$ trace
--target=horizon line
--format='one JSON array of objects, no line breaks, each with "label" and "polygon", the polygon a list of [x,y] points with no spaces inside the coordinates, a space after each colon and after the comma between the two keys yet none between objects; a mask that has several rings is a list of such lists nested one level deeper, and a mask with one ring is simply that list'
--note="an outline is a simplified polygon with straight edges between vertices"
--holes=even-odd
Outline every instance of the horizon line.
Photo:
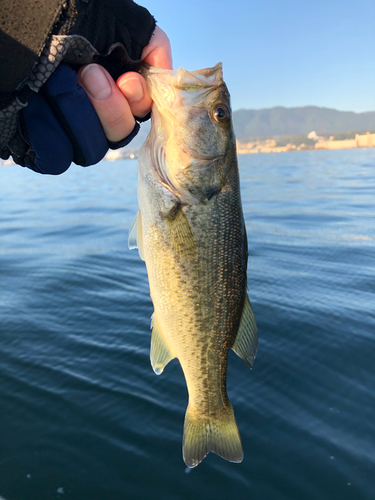
[{"label": "horizon line", "polygon": [[270,110],[279,108],[286,109],[297,109],[312,108],[323,109],[345,113],[353,113],[358,115],[361,114],[371,113],[375,113],[375,110],[364,111],[358,112],[350,110],[340,110],[336,108],[331,108],[324,106],[313,105],[311,104],[312,105],[296,106],[289,106],[291,107],[281,105],[277,105],[269,107],[259,108],[239,108],[233,111],[233,113],[240,111],[257,111]]}]

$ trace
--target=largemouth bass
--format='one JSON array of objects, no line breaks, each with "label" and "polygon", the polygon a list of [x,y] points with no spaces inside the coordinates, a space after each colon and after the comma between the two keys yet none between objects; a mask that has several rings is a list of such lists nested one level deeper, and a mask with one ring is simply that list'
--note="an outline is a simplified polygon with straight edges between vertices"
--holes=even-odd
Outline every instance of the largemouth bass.
[{"label": "largemouth bass", "polygon": [[238,167],[228,91],[222,77],[222,64],[212,68],[190,72],[181,68],[175,71],[146,67],[141,71],[146,80],[153,101],[151,131],[140,152],[138,168],[138,195],[139,211],[130,233],[129,248],[138,247],[140,255],[146,262],[154,311],[152,319],[151,363],[155,373],[160,374],[171,359],[178,358],[187,383],[189,402],[185,418],[183,444],[183,457],[188,467],[195,467],[211,451],[232,462],[241,462],[243,458],[242,446],[232,406],[227,396],[226,383],[228,352],[231,347],[251,368],[257,351],[257,327],[247,292],[247,239],[241,204]]}]

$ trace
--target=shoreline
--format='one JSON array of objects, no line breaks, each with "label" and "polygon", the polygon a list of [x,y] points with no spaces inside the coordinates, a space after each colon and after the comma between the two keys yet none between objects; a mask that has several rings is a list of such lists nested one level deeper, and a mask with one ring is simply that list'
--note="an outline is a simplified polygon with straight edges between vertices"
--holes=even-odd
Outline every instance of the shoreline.
[{"label": "shoreline", "polygon": [[307,136],[302,136],[298,137],[299,141],[293,144],[290,137],[287,144],[281,145],[277,145],[277,137],[245,142],[236,140],[237,154],[279,153],[293,151],[320,150],[334,150],[371,148],[375,147],[375,133],[358,134],[356,133],[354,138],[339,140],[335,140],[334,136],[327,137],[317,135],[315,131],[311,131]]},{"label": "shoreline", "polygon": [[[375,134],[372,134],[374,137],[373,145],[352,145],[347,143],[352,143],[356,140],[334,141],[323,141],[315,145],[315,147],[303,145],[299,146],[290,145],[278,147],[276,146],[263,146],[260,144],[252,148],[247,148],[237,141],[236,140],[237,151],[237,155],[261,154],[274,153],[279,153],[299,151],[324,151],[333,150],[356,149],[371,149],[375,147]],[[109,150],[108,154],[100,161],[106,161],[129,160],[138,159],[139,152],[133,150],[131,153],[125,150],[125,147],[124,150]],[[10,158],[6,160],[0,160],[0,167],[16,165]],[[327,143],[332,147],[325,147]],[[339,143],[346,143],[343,145]]]},{"label": "shoreline", "polygon": [[274,154],[287,152],[306,151],[333,151],[337,150],[358,149],[373,149],[375,146],[365,146],[363,147],[354,147],[350,148],[346,147],[322,148],[315,148],[311,147],[301,148],[292,148],[288,149],[282,148],[277,148],[266,150],[260,150],[256,151],[250,150],[237,150],[237,155],[244,155],[261,154],[274,153]]}]

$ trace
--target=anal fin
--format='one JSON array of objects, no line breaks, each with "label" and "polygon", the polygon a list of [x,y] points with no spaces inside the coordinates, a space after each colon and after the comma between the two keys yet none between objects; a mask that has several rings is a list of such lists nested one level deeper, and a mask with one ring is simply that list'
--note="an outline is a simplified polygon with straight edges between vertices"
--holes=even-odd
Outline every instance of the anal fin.
[{"label": "anal fin", "polygon": [[236,339],[232,347],[232,348],[237,355],[244,360],[247,365],[252,368],[254,360],[255,359],[258,347],[258,336],[256,323],[249,298],[246,293],[244,305],[239,328]]},{"label": "anal fin", "polygon": [[167,344],[164,339],[157,321],[154,314],[152,315],[151,324],[152,332],[151,341],[150,358],[152,367],[154,371],[159,376],[163,371],[165,367],[175,356],[171,352]]}]

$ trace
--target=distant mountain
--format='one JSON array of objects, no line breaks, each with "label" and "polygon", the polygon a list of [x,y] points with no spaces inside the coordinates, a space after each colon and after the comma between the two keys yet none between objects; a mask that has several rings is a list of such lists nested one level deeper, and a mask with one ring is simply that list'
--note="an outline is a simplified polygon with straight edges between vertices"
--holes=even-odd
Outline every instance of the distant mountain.
[{"label": "distant mountain", "polygon": [[332,134],[340,132],[359,131],[375,130],[375,111],[362,113],[346,112],[333,109],[310,106],[295,108],[275,107],[270,109],[252,110],[238,110],[233,113],[234,126],[237,139],[242,140],[264,136],[270,137],[280,135],[307,134],[314,130],[319,134]]}]

